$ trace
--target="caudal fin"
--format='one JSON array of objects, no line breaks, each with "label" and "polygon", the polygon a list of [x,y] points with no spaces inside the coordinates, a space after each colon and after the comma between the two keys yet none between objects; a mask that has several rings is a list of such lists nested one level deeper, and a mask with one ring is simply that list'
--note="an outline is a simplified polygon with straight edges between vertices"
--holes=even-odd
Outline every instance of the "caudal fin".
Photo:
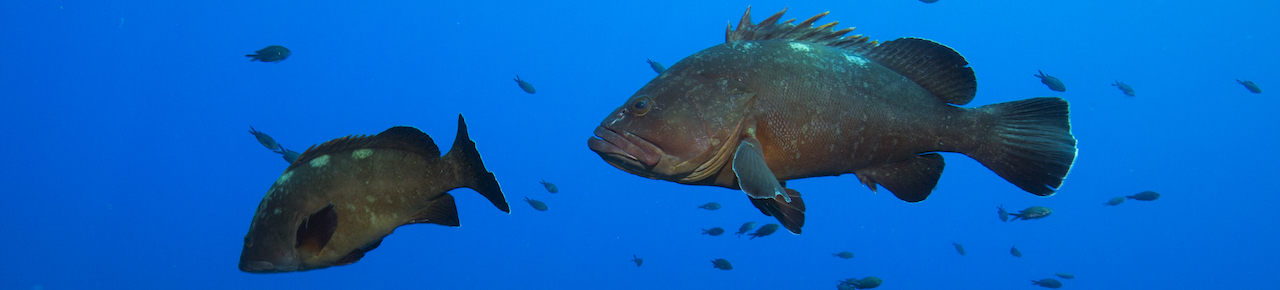
[{"label": "caudal fin", "polygon": [[464,119],[460,113],[458,121],[458,130],[455,141],[445,158],[454,164],[463,187],[471,188],[481,194],[502,211],[510,213],[510,208],[493,173],[487,171],[479,153],[475,147],[475,143],[470,139]]},{"label": "caudal fin", "polygon": [[1052,97],[1043,97],[983,106],[976,109],[991,115],[991,133],[986,141],[973,152],[966,153],[1008,181],[1026,191],[1042,196],[1052,195],[1061,186],[1073,163],[1077,153],[1076,140],[1071,133],[1068,102],[1062,98]]}]

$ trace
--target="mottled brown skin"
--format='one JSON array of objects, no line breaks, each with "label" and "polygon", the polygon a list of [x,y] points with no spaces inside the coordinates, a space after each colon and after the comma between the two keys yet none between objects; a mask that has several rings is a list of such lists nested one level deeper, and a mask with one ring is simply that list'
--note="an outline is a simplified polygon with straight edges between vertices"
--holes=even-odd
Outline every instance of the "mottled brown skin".
[{"label": "mottled brown skin", "polygon": [[[478,160],[478,155],[471,156],[459,147],[475,149],[465,132],[465,126],[460,126],[460,133],[452,151],[441,157],[434,144],[425,148],[393,142],[375,142],[335,148],[324,148],[326,144],[308,151],[288,168],[266,193],[255,214],[246,238],[239,266],[242,271],[258,273],[301,271],[354,263],[348,256],[358,249],[369,250],[400,226],[412,223],[435,223],[450,226],[459,225],[453,200],[447,191],[462,187],[478,188],[473,179],[478,169],[483,172],[483,165],[477,165],[471,159]],[[337,215],[336,227],[325,245],[317,249],[299,244],[297,237],[299,226],[305,218],[323,209],[330,204]],[[446,202],[451,212],[422,212],[435,202]],[[510,211],[498,188],[490,188],[498,193],[497,200],[487,195],[500,210]],[[359,157],[356,150],[370,150],[367,156]],[[480,188],[482,194],[490,191]]]}]

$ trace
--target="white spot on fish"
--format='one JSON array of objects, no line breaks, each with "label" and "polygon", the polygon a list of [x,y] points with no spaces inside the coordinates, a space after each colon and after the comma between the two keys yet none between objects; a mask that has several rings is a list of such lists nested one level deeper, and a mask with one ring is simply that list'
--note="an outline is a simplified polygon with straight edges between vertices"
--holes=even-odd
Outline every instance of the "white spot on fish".
[{"label": "white spot on fish", "polygon": [[279,185],[289,180],[293,174],[293,171],[287,171],[279,177],[275,183],[277,185]]},{"label": "white spot on fish", "polygon": [[789,45],[793,50],[799,51],[803,51],[807,52],[812,50],[811,49],[809,45],[802,43],[794,42],[790,42]]},{"label": "white spot on fish", "polygon": [[371,202],[375,202],[377,199],[377,198],[370,195],[366,195],[365,197],[367,201]]},{"label": "white spot on fish", "polygon": [[367,149],[360,149],[353,151],[352,156],[353,157],[357,159],[362,159],[367,157],[373,154],[373,149],[369,149],[365,148]]},{"label": "white spot on fish", "polygon": [[315,167],[322,167],[326,165],[330,158],[330,156],[326,154],[319,157],[313,159],[309,162],[310,166]]},{"label": "white spot on fish", "polygon": [[846,60],[853,63],[858,65],[859,66],[865,66],[868,61],[866,59],[856,55],[846,54],[845,55]]},{"label": "white spot on fish", "polygon": [[282,211],[282,209],[280,208],[276,208],[275,210],[274,208],[273,214],[277,214],[277,215],[281,213]]}]

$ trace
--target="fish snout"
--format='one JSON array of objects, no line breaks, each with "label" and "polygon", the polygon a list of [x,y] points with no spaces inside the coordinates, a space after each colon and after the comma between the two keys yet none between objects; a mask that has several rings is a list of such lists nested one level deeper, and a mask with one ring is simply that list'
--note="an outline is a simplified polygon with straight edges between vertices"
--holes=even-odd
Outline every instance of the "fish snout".
[{"label": "fish snout", "polygon": [[594,131],[595,137],[589,138],[588,143],[589,148],[600,155],[609,163],[624,170],[633,172],[642,171],[647,171],[659,162],[662,155],[661,150],[654,144],[626,131],[619,132],[603,126],[599,126]]},{"label": "fish snout", "polygon": [[274,251],[261,247],[255,249],[251,246],[245,248],[241,256],[239,267],[241,271],[252,273],[266,273],[291,272],[299,270],[300,264],[296,251],[292,249],[275,249]]}]

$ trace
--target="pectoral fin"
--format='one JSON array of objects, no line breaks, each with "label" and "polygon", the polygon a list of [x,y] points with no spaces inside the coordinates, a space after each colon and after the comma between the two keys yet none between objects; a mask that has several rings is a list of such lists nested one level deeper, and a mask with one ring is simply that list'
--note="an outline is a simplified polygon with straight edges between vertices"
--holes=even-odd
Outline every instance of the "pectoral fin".
[{"label": "pectoral fin", "polygon": [[769,168],[758,146],[754,140],[743,140],[739,145],[734,155],[732,168],[738,180],[738,184],[741,189],[754,199],[770,199],[781,195],[786,202],[791,202],[790,198]]},{"label": "pectoral fin", "polygon": [[805,205],[798,191],[791,189],[785,189],[790,200],[788,203],[782,196],[776,196],[770,199],[760,199],[752,198],[751,201],[764,215],[775,217],[786,229],[795,234],[800,234],[805,220]]},{"label": "pectoral fin", "polygon": [[337,225],[337,220],[338,216],[332,204],[329,205],[314,213],[305,218],[300,224],[296,232],[295,247],[301,252],[313,255],[319,255],[321,251],[327,244],[335,232]]},{"label": "pectoral fin", "polygon": [[882,185],[903,201],[912,202],[917,202],[925,200],[936,186],[945,165],[942,155],[935,153],[929,154],[919,155],[910,159],[895,163],[887,164],[876,167],[859,170],[855,173],[860,181],[874,191],[876,190],[876,184]]}]

